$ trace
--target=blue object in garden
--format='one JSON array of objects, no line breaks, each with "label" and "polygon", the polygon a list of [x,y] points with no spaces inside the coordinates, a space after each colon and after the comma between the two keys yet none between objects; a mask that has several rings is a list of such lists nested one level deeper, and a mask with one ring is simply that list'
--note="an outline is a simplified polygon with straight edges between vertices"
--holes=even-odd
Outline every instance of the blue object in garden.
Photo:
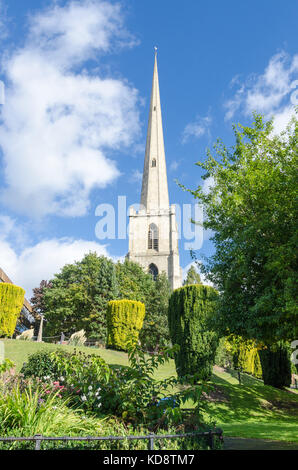
[{"label": "blue object in garden", "polygon": [[158,403],[157,402],[157,406],[162,406],[166,408],[170,407],[174,408],[179,407],[179,403],[178,402],[175,398],[171,397],[167,397],[160,399]]}]

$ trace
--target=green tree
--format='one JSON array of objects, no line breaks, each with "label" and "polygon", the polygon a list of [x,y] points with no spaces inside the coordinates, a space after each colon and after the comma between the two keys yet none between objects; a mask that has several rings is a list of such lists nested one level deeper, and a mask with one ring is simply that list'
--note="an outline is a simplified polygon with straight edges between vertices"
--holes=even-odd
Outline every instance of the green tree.
[{"label": "green tree", "polygon": [[156,280],[152,283],[152,287],[149,294],[145,300],[146,310],[146,314],[144,324],[140,334],[140,340],[143,348],[149,351],[156,351],[169,345],[170,341],[168,322],[168,309],[169,299],[171,292],[170,285],[166,275],[163,273],[157,276]]},{"label": "green tree", "polygon": [[30,300],[30,302],[33,307],[35,312],[39,314],[43,314],[45,312],[45,308],[44,299],[45,289],[48,289],[52,287],[52,283],[45,280],[41,280],[39,287],[34,288],[33,290],[33,294]]},{"label": "green tree", "polygon": [[190,285],[174,290],[170,298],[168,314],[169,327],[172,343],[179,345],[179,351],[175,353],[175,363],[178,376],[182,378],[187,375],[196,375],[202,380],[206,380],[210,379],[212,372],[212,368],[215,362],[215,358],[218,342],[218,338],[216,333],[210,329],[210,319],[214,314],[216,306],[216,302],[218,294],[213,287],[200,285]]},{"label": "green tree", "polygon": [[202,284],[200,275],[196,270],[194,266],[192,265],[189,269],[187,273],[187,276],[183,283],[183,286],[187,285],[196,284]]},{"label": "green tree", "polygon": [[39,312],[44,314],[46,321],[46,335],[60,335],[63,331],[67,336],[83,328],[89,338],[95,337],[105,341],[106,337],[106,308],[108,300],[124,299],[142,301],[146,306],[146,316],[142,333],[142,344],[145,349],[152,350],[169,343],[169,335],[167,323],[167,310],[169,294],[169,285],[165,275],[160,275],[155,282],[151,275],[145,272],[140,265],[126,259],[123,263],[119,262],[115,264],[103,256],[99,257],[96,253],[90,253],[81,261],[66,265],[48,284],[44,280],[40,286],[34,290],[33,300]]},{"label": "green tree", "polygon": [[271,385],[277,388],[289,387],[291,382],[291,364],[289,358],[289,351],[287,345],[281,341],[261,350],[260,349],[259,353],[263,374],[264,385]]},{"label": "green tree", "polygon": [[151,291],[154,284],[154,282],[151,275],[145,272],[139,264],[126,259],[123,263],[119,262],[116,265],[116,275],[119,288],[119,297],[122,299],[135,300],[140,301],[146,304],[146,300],[150,294]]},{"label": "green tree", "polygon": [[167,318],[167,314],[170,291],[169,281],[164,273],[157,276],[155,281],[150,274],[145,272],[139,264],[125,259],[124,263],[118,262],[116,266],[116,272],[119,289],[119,294],[121,299],[137,300],[143,302],[146,308],[146,313],[143,327],[140,333],[140,340],[143,348],[148,351],[155,351],[162,347],[169,344],[170,339]]},{"label": "green tree", "polygon": [[204,170],[203,180],[209,178],[212,183],[207,193],[200,187],[192,193],[204,207],[205,215],[204,228],[215,232],[212,238],[216,252],[210,257],[205,266],[205,271],[220,292],[219,309],[216,317],[218,326],[224,334],[236,334],[248,339],[255,339],[268,346],[280,340],[292,340],[297,338],[297,284],[296,280],[297,260],[297,168],[298,146],[298,122],[295,116],[285,132],[280,135],[274,135],[272,121],[264,122],[261,116],[255,115],[252,127],[234,126],[236,144],[230,150],[219,140],[215,146],[215,157],[209,150],[205,161],[196,164]]},{"label": "green tree", "polygon": [[106,340],[106,308],[108,301],[113,300],[118,298],[118,290],[116,274],[114,263],[110,260],[103,256],[99,256],[95,253],[88,253],[81,261],[66,265],[62,269],[60,273],[56,274],[54,278],[51,282],[51,287],[43,290],[44,294],[45,316],[47,321],[46,326],[46,335],[58,335],[63,331],[67,336],[79,330],[84,329],[89,338],[98,338],[102,340]]}]

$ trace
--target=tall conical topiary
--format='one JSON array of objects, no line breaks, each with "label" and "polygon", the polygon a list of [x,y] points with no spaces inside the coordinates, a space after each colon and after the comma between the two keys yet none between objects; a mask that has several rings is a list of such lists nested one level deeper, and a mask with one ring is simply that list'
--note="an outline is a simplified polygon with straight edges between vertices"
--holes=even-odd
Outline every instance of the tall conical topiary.
[{"label": "tall conical topiary", "polygon": [[16,324],[22,308],[24,302],[24,298],[25,292],[22,288],[9,283],[0,283],[0,337],[8,337],[12,336],[15,330]]},{"label": "tall conical topiary", "polygon": [[209,379],[212,373],[212,367],[214,363],[218,340],[217,334],[209,328],[209,320],[214,312],[216,303],[217,293],[215,289],[209,286],[197,285],[188,285],[173,291],[169,303],[168,317],[170,334],[173,345],[178,344],[180,349],[175,355],[175,361],[177,373],[179,377],[196,374],[200,379],[205,380]]},{"label": "tall conical topiary", "polygon": [[138,342],[139,333],[143,325],[145,314],[145,306],[142,302],[130,300],[115,300],[109,302],[107,306],[107,347],[112,349],[121,350],[127,350],[127,343],[133,344]]}]

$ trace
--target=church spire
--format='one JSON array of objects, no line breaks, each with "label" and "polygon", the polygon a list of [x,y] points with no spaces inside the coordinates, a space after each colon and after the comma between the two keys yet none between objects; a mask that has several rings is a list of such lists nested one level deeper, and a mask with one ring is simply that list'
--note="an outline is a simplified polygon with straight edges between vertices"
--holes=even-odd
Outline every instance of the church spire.
[{"label": "church spire", "polygon": [[155,46],[155,56],[152,89],[149,116],[147,137],[143,177],[141,199],[141,205],[145,207],[147,211],[153,209],[169,209],[169,202],[165,155],[163,133],[161,108],[160,99],[157,60],[157,49]]}]

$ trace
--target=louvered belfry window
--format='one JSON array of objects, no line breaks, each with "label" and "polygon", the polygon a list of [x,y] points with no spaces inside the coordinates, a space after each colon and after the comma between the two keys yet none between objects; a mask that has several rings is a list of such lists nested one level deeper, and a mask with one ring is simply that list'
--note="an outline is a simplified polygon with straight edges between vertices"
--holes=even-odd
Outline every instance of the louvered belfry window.
[{"label": "louvered belfry window", "polygon": [[153,249],[157,251],[159,250],[158,230],[157,226],[155,224],[151,224],[149,227],[148,236],[148,249]]}]

